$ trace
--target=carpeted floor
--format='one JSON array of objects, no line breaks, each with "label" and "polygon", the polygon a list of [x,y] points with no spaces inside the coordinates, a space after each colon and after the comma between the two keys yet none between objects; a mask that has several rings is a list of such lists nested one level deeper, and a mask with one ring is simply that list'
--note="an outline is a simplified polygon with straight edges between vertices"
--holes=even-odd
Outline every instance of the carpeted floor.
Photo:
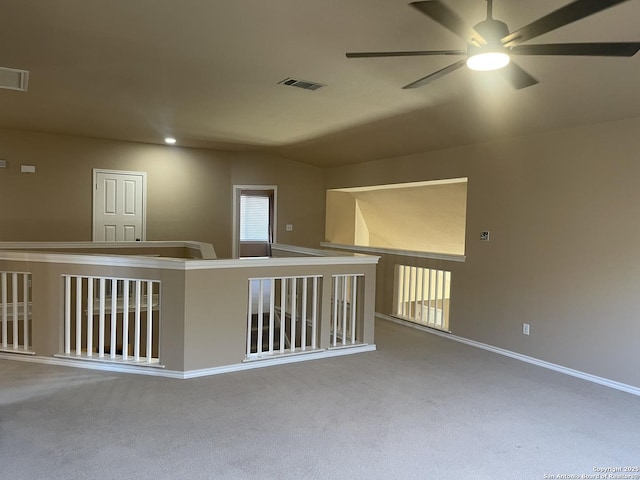
[{"label": "carpeted floor", "polygon": [[378,319],[375,352],[189,380],[175,380],[0,360],[0,478],[9,480],[102,479],[540,479],[563,475],[594,475],[597,468],[640,467],[640,398]]}]

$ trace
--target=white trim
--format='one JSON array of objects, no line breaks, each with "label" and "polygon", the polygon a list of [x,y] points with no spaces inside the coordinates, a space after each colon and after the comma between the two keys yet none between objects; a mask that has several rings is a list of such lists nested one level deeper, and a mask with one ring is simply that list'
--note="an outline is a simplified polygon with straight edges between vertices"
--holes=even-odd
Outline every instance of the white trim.
[{"label": "white trim", "polygon": [[121,248],[128,249],[136,248],[163,247],[171,248],[178,247],[197,249],[201,251],[203,258],[207,255],[211,258],[216,258],[215,250],[212,244],[208,243],[193,241],[142,241],[140,242],[0,242],[0,251],[5,249],[10,250],[23,250],[36,249],[40,250],[51,249],[61,250],[82,248],[83,249],[117,249]]},{"label": "white trim", "polygon": [[376,344],[368,344],[347,349],[327,350],[313,352],[303,355],[290,355],[277,358],[263,359],[259,361],[193,370],[183,372],[143,366],[124,365],[110,362],[88,362],[84,360],[76,360],[64,358],[35,356],[13,355],[0,353],[0,359],[11,360],[88,369],[124,373],[140,374],[179,379],[187,379],[266,367],[276,365],[293,363],[310,360],[340,356],[376,350]]},{"label": "white trim", "polygon": [[105,356],[106,357],[90,356],[92,357],[86,356],[76,355],[72,353],[68,354],[54,354],[53,357],[63,359],[84,362],[90,362],[103,363],[117,365],[124,365],[147,368],[157,368],[164,369],[165,367],[157,359],[153,362],[149,363],[141,358],[140,362],[136,362],[130,358],[126,360],[119,358],[113,358]]},{"label": "white trim", "polygon": [[518,353],[465,338],[417,324],[376,312],[375,317],[419,330],[478,348],[482,349],[528,363],[594,383],[635,395],[640,397],[640,387],[637,387],[587,373]]},{"label": "white trim", "polygon": [[15,355],[0,353],[0,359],[20,361],[52,365],[71,367],[114,372],[139,374],[177,378],[182,378],[170,374],[166,376],[164,368],[150,368],[147,366],[142,366],[126,365],[108,362],[94,362],[82,360],[76,360],[54,357]]},{"label": "white trim", "polygon": [[17,347],[19,348],[0,348],[0,354],[3,353],[13,354],[24,355],[32,356],[36,354],[36,352],[29,350],[25,350],[21,347]]},{"label": "white trim", "polygon": [[338,255],[340,256],[347,255],[353,255],[348,253],[344,252],[317,249],[292,245],[276,244],[271,245],[272,250],[278,250],[286,252],[299,254],[305,256],[326,257]]},{"label": "white trim", "polygon": [[321,242],[322,247],[342,250],[355,251],[380,254],[386,254],[411,257],[433,259],[457,262],[466,262],[466,255],[447,254],[431,252],[423,252],[404,250],[392,249],[376,247],[339,244],[328,242]]},{"label": "white trim", "polygon": [[141,240],[146,241],[147,194],[147,173],[139,171],[128,171],[95,168],[93,169],[92,188],[92,238],[95,242],[96,232],[96,214],[95,210],[96,204],[97,177],[98,173],[128,175],[138,175],[142,177],[142,225]]},{"label": "white trim", "polygon": [[411,188],[425,186],[442,185],[460,183],[468,183],[468,177],[460,177],[456,178],[444,179],[399,183],[365,186],[328,189],[328,191],[349,192],[365,192],[377,190],[384,190],[404,188]]},{"label": "white trim", "polygon": [[277,239],[277,232],[278,228],[277,217],[278,206],[277,199],[277,185],[234,185],[232,190],[232,258],[237,259],[239,255],[239,226],[238,222],[239,216],[239,194],[241,190],[274,191],[274,201],[273,236],[270,243],[276,243]]}]

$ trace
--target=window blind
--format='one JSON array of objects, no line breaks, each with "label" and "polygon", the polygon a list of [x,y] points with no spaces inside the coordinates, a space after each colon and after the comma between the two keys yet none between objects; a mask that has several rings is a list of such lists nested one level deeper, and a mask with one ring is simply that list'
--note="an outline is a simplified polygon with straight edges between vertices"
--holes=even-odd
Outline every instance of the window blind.
[{"label": "window blind", "polygon": [[270,202],[269,197],[265,196],[240,195],[240,241],[269,241],[269,232]]}]

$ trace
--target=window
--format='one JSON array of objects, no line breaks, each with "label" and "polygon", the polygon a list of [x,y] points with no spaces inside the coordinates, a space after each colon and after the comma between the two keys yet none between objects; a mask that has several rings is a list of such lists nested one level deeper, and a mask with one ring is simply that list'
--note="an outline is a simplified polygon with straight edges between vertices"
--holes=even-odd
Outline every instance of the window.
[{"label": "window", "polygon": [[240,241],[260,241],[269,242],[270,197],[266,196],[240,195]]}]

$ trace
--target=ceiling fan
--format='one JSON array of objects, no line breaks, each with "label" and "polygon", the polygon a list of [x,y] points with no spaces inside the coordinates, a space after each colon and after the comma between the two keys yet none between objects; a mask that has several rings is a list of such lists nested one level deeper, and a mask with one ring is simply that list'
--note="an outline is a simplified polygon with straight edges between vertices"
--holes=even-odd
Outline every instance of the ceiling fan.
[{"label": "ceiling fan", "polygon": [[632,57],[640,48],[640,42],[591,43],[535,44],[522,44],[529,40],[628,0],[577,0],[511,33],[506,23],[493,18],[493,0],[487,0],[487,18],[470,29],[459,16],[439,0],[413,1],[410,5],[440,24],[467,42],[466,50],[397,51],[393,52],[360,52],[346,53],[347,58],[390,57],[447,55],[467,55],[465,58],[402,87],[406,89],[419,87],[450,73],[466,65],[473,70],[501,70],[516,90],[539,83],[536,79],[511,60],[511,56],[526,55],[600,56],[619,57]]}]

